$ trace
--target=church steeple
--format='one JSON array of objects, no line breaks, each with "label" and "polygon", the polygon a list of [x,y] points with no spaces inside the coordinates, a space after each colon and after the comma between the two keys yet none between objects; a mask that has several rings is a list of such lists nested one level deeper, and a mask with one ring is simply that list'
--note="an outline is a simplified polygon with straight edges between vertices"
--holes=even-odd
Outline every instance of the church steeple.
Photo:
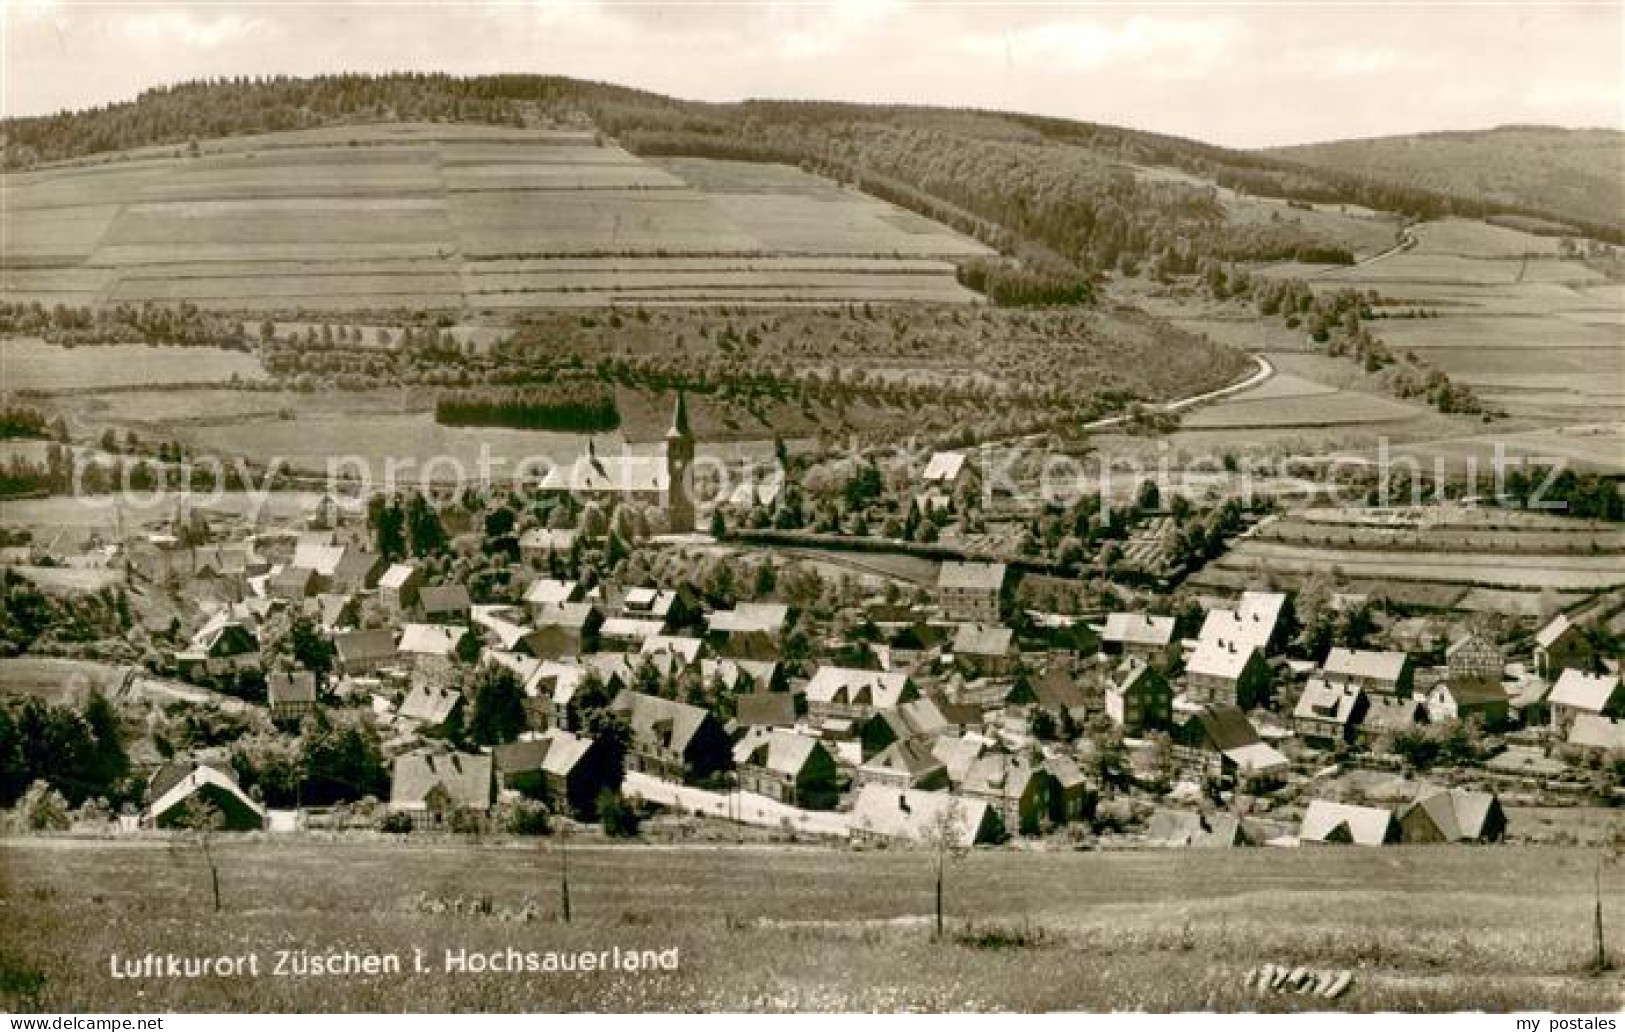
[{"label": "church steeple", "polygon": [[687,413],[685,393],[679,390],[675,401],[671,425],[666,435],[667,440],[687,439],[692,437]]}]

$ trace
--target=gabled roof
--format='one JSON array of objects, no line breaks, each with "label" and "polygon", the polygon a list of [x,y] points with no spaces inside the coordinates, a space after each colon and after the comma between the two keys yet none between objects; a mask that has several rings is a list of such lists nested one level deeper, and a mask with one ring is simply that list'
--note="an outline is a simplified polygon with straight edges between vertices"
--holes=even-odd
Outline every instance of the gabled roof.
[{"label": "gabled roof", "polygon": [[662,634],[665,628],[664,620],[638,619],[623,617],[615,617],[606,620],[600,629],[601,637],[641,641]]},{"label": "gabled roof", "polygon": [[1322,842],[1346,841],[1354,844],[1378,846],[1394,840],[1397,836],[1393,814],[1385,809],[1357,806],[1318,799],[1310,800],[1302,820],[1298,837],[1303,841]]},{"label": "gabled roof", "polygon": [[1566,615],[1559,613],[1537,632],[1535,636],[1535,643],[1538,647],[1549,648],[1572,629],[1576,629]]},{"label": "gabled roof", "polygon": [[1499,654],[1500,650],[1492,640],[1484,635],[1475,631],[1469,631],[1456,639],[1448,646],[1445,654],[1449,659],[1465,652],[1479,652]]},{"label": "gabled roof", "polygon": [[425,613],[454,612],[468,611],[471,607],[471,600],[466,587],[461,584],[451,584],[422,587],[418,593],[418,605]]},{"label": "gabled roof", "polygon": [[502,774],[512,774],[540,771],[560,777],[568,777],[595,744],[593,739],[579,736],[560,729],[552,729],[533,738],[496,746],[492,752],[495,769]]},{"label": "gabled roof", "polygon": [[939,734],[948,728],[949,722],[936,703],[928,698],[921,698],[877,711],[872,719],[883,721],[890,727],[895,738],[902,739]]},{"label": "gabled roof", "polygon": [[953,562],[942,562],[938,578],[938,587],[948,589],[996,591],[1001,590],[1007,574],[1007,565],[1000,563]]},{"label": "gabled roof", "polygon": [[548,605],[538,609],[533,615],[532,619],[537,628],[556,627],[572,630],[580,630],[599,614],[596,606],[588,602],[569,602],[565,603]]},{"label": "gabled roof", "polygon": [[953,825],[960,845],[968,846],[978,841],[988,824],[989,807],[985,801],[952,796],[946,793],[893,788],[882,785],[867,785],[858,792],[853,805],[850,826],[855,831],[902,841],[919,842],[927,840],[940,820],[947,814],[954,814]]},{"label": "gabled roof", "polygon": [[1455,682],[1444,682],[1439,685],[1439,689],[1447,694],[1458,707],[1492,705],[1509,703],[1510,697],[1500,683],[1486,680],[1465,680],[1459,679]]},{"label": "gabled roof", "polygon": [[377,588],[398,591],[407,585],[409,581],[418,574],[417,568],[411,564],[397,563],[388,567],[378,580]]},{"label": "gabled roof", "polygon": [[1368,707],[1363,723],[1368,728],[1392,730],[1402,729],[1427,720],[1427,710],[1421,699],[1391,699],[1379,694],[1368,699]]},{"label": "gabled roof", "polygon": [[787,692],[756,691],[735,696],[736,718],[740,725],[748,727],[790,727],[797,723],[793,696]]},{"label": "gabled roof", "polygon": [[1261,651],[1267,650],[1286,599],[1284,594],[1271,592],[1245,591],[1235,609],[1216,608],[1208,612],[1198,637],[1199,642],[1217,641],[1250,645]]},{"label": "gabled roof", "polygon": [[509,618],[513,615],[509,607],[499,606],[474,606],[471,616],[472,622],[483,629],[497,642],[499,647],[504,650],[511,650],[517,647],[534,629]]},{"label": "gabled roof", "polygon": [[1260,776],[1281,773],[1290,768],[1290,760],[1276,749],[1261,741],[1224,750],[1224,756],[1235,765],[1238,771],[1245,776]]},{"label": "gabled roof", "polygon": [[316,684],[314,674],[309,671],[301,670],[292,672],[278,671],[272,672],[267,679],[268,701],[270,705],[316,702]]},{"label": "gabled roof", "polygon": [[1176,621],[1172,616],[1159,616],[1137,613],[1114,613],[1108,615],[1102,637],[1104,642],[1145,646],[1166,646],[1174,640]]},{"label": "gabled roof", "polygon": [[341,662],[350,663],[394,658],[397,653],[395,631],[386,628],[353,631],[339,634],[334,637],[335,650]]},{"label": "gabled roof", "polygon": [[1041,765],[1019,754],[992,753],[983,755],[973,763],[965,775],[960,789],[967,794],[988,795],[1013,798],[1020,798],[1025,794],[1031,781],[1043,773]]},{"label": "gabled roof", "polygon": [[443,724],[451,715],[453,711],[463,700],[462,694],[457,690],[423,682],[412,686],[397,712],[400,717],[431,726]]},{"label": "gabled roof", "polygon": [[956,656],[976,656],[999,657],[1010,655],[1015,634],[1012,629],[1001,625],[961,624],[957,628],[951,649]]},{"label": "gabled roof", "polygon": [[910,682],[909,677],[902,672],[886,672],[830,666],[823,666],[818,669],[808,684],[805,694],[808,701],[824,704],[868,706],[879,709],[894,707],[902,701]]},{"label": "gabled roof", "polygon": [[1368,678],[1398,683],[1409,657],[1404,652],[1390,651],[1354,650],[1334,646],[1328,653],[1323,669],[1324,675]]},{"label": "gabled roof", "polygon": [[1154,684],[1161,676],[1153,667],[1136,657],[1130,657],[1118,666],[1112,673],[1108,691],[1123,695]]},{"label": "gabled roof", "polygon": [[1332,685],[1319,678],[1311,678],[1306,685],[1294,709],[1294,718],[1333,723],[1345,727],[1353,720],[1363,694],[1360,688],[1347,689],[1339,685]]},{"label": "gabled roof", "polygon": [[1479,840],[1486,835],[1489,817],[1499,805],[1496,795],[1462,789],[1438,790],[1424,789],[1415,800],[1401,808],[1398,819],[1405,822],[1415,811],[1421,811],[1439,832],[1442,838],[1448,842]]},{"label": "gabled roof", "polygon": [[332,575],[341,577],[364,576],[381,563],[383,558],[377,553],[363,548],[346,548],[333,568]]},{"label": "gabled roof", "polygon": [[437,786],[444,791],[454,808],[487,810],[491,803],[492,775],[492,757],[481,754],[416,752],[402,755],[396,758],[392,780],[390,806],[395,809],[415,810],[425,808],[428,798]]},{"label": "gabled roof", "polygon": [[720,680],[723,686],[730,691],[738,691],[747,679],[754,693],[767,693],[778,673],[779,663],[769,660],[754,660],[721,658],[701,660],[701,676],[707,687],[715,680]]},{"label": "gabled roof", "polygon": [[1232,640],[1204,639],[1198,643],[1197,647],[1186,664],[1186,674],[1233,679],[1240,678],[1257,650],[1253,645]]},{"label": "gabled roof", "polygon": [[541,552],[551,550],[557,552],[567,552],[571,550],[577,538],[577,531],[569,529],[533,528],[524,532],[519,539],[520,548],[526,551]]},{"label": "gabled roof", "polygon": [[626,452],[616,455],[600,456],[591,447],[587,453],[578,457],[572,464],[551,466],[539,484],[539,490],[590,493],[654,493],[666,491],[669,483],[669,473],[664,455],[639,455]]},{"label": "gabled roof", "polygon": [[1613,674],[1590,674],[1570,668],[1561,673],[1548,696],[1547,702],[1554,706],[1560,705],[1590,713],[1602,713],[1617,704],[1616,698],[1621,686],[1620,676]]},{"label": "gabled roof", "polygon": [[658,617],[663,619],[668,616],[678,597],[677,590],[649,587],[632,587],[624,593],[620,608],[625,614],[643,617]]},{"label": "gabled roof", "polygon": [[548,606],[565,604],[574,601],[580,589],[579,582],[548,578],[538,578],[529,585],[522,599],[528,604]]},{"label": "gabled roof", "polygon": [[922,480],[927,483],[950,483],[956,481],[963,471],[967,456],[963,451],[941,451],[932,454],[922,475]]},{"label": "gabled roof", "polygon": [[1227,704],[1208,705],[1196,713],[1192,719],[1198,722],[1204,740],[1221,753],[1260,743],[1260,739],[1256,730],[1239,707]]},{"label": "gabled roof", "polygon": [[192,796],[205,787],[211,787],[230,794],[238,803],[258,816],[262,823],[266,814],[264,808],[244,792],[234,777],[216,765],[200,763],[192,765],[191,770],[177,779],[171,781],[166,789],[150,806],[150,812],[156,818],[183,804]]},{"label": "gabled roof", "polygon": [[447,656],[453,653],[458,642],[466,632],[465,627],[419,623],[408,623],[403,626],[397,649],[401,654],[432,656]]},{"label": "gabled roof", "polygon": [[1175,847],[1232,847],[1244,842],[1240,820],[1228,813],[1207,814],[1186,810],[1160,809],[1154,812],[1147,826],[1146,837],[1153,844]]},{"label": "gabled roof", "polygon": [[657,746],[680,754],[686,751],[699,731],[711,717],[708,711],[691,705],[623,689],[612,702],[611,711],[627,715],[634,741]]},{"label": "gabled roof", "polygon": [[1595,713],[1581,713],[1576,716],[1569,730],[1567,744],[1589,749],[1625,751],[1625,720],[1611,720]]},{"label": "gabled roof", "polygon": [[698,661],[704,642],[697,638],[660,634],[656,634],[643,639],[640,649],[640,654],[645,657],[668,653],[686,667],[694,665]]},{"label": "gabled roof", "polygon": [[708,629],[714,633],[757,633],[776,634],[781,632],[788,618],[789,606],[779,603],[740,603],[730,610],[721,610],[711,613],[707,618]]},{"label": "gabled roof", "polygon": [[935,756],[930,741],[910,737],[892,743],[860,766],[860,772],[895,774],[906,774],[910,780],[918,780],[936,771],[946,772],[944,762]]},{"label": "gabled roof", "polygon": [[773,730],[758,727],[752,729],[734,746],[733,759],[736,764],[763,767],[773,772],[791,777],[798,777],[816,754],[827,751],[818,739],[782,730]]},{"label": "gabled roof", "polygon": [[325,543],[319,540],[308,540],[302,535],[296,546],[291,566],[312,571],[321,576],[331,577],[344,556],[346,550],[344,546]]},{"label": "gabled roof", "polygon": [[1033,690],[1039,704],[1044,706],[1068,710],[1073,710],[1086,706],[1087,700],[1083,688],[1068,670],[1060,665],[1053,665],[1032,681]]},{"label": "gabled roof", "polygon": [[975,763],[981,756],[988,743],[981,738],[944,735],[936,738],[931,742],[932,754],[944,764],[950,784],[960,785]]}]

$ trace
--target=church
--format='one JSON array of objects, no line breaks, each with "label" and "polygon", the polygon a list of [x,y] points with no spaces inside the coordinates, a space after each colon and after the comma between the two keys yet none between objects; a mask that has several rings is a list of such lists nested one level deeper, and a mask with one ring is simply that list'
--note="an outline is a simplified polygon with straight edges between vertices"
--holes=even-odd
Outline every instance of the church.
[{"label": "church", "polygon": [[580,501],[597,501],[603,503],[638,503],[656,508],[665,514],[668,530],[673,533],[687,533],[695,530],[695,514],[689,478],[695,454],[695,442],[690,426],[684,394],[679,391],[661,454],[634,454],[624,443],[620,455],[599,455],[595,442],[589,441],[587,452],[570,464],[550,468],[537,487],[543,492],[568,494]]}]

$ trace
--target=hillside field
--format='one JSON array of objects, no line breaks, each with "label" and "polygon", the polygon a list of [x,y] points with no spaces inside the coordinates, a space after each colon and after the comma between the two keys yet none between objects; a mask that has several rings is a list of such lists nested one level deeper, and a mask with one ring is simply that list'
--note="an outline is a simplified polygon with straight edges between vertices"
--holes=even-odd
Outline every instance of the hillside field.
[{"label": "hillside field", "polygon": [[[43,1010],[705,1011],[1108,1010],[1507,1010],[1614,1011],[1625,1001],[1620,975],[1586,976],[1595,849],[1433,847],[1099,853],[977,852],[948,871],[949,942],[930,941],[931,865],[925,854],[771,847],[573,847],[570,853],[572,924],[557,920],[559,856],[549,845],[243,839],[219,842],[224,914],[209,916],[208,872],[197,850],[157,841],[10,840],[0,850],[0,895],[11,931],[2,949],[11,1005]],[[403,974],[377,976],[113,981],[110,955],[272,953],[278,948],[395,952],[404,956]],[[644,976],[453,974],[435,970],[447,949],[500,950],[679,948],[680,969]],[[1354,987],[1333,1005],[1292,995],[1258,996],[1240,986],[1244,974],[1266,963],[1353,969]],[[1625,950],[1625,918],[1611,905],[1608,947]],[[1622,899],[1625,873],[1611,866],[1603,884],[1605,899]],[[492,915],[456,914],[451,904],[489,897]],[[408,973],[414,946],[433,961],[428,973]],[[963,936],[968,923],[985,936],[977,946]],[[529,904],[534,921],[505,920]]]},{"label": "hillside field", "polygon": [[978,299],[955,280],[953,260],[990,253],[984,246],[903,209],[791,167],[684,159],[651,164],[591,132],[404,123],[208,140],[196,154],[148,150],[104,163],[51,167],[0,176],[0,239],[6,240],[0,300],[79,305],[156,301],[251,312],[437,310],[485,312],[630,303],[964,302]]}]

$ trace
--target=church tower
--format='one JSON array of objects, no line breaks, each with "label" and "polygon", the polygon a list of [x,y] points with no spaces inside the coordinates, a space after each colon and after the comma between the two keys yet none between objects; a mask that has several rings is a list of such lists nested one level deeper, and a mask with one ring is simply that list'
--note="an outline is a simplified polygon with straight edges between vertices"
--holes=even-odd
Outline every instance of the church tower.
[{"label": "church tower", "polygon": [[688,481],[695,454],[695,442],[690,429],[684,394],[679,390],[675,404],[671,426],[666,435],[665,450],[667,481],[666,515],[669,530],[674,533],[691,533],[695,528],[695,514]]}]

